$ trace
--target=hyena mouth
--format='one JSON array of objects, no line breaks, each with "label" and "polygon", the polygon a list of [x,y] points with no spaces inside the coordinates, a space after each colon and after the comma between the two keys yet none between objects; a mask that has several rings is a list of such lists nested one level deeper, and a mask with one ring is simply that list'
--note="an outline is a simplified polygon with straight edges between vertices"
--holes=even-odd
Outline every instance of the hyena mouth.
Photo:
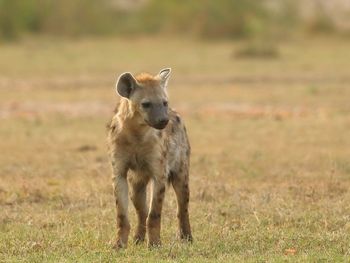
[{"label": "hyena mouth", "polygon": [[159,122],[155,123],[150,122],[150,121],[145,120],[146,124],[153,128],[160,130],[164,129],[167,125],[169,121],[168,118],[167,120],[163,120]]},{"label": "hyena mouth", "polygon": [[165,121],[162,121],[154,125],[151,125],[152,127],[159,130],[163,129],[167,126],[168,122],[168,120],[163,120]]},{"label": "hyena mouth", "polygon": [[157,125],[152,127],[159,130],[165,129],[164,128],[168,125],[161,125],[163,126]]}]

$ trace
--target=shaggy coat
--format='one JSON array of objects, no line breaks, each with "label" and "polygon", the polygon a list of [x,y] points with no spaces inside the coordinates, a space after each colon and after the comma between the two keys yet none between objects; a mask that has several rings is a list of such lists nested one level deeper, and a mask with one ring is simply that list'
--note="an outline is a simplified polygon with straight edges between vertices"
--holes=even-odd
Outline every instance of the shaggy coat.
[{"label": "shaggy coat", "polygon": [[[135,77],[129,73],[125,73],[120,76],[117,83],[117,92],[121,97],[108,128],[108,142],[109,154],[112,166],[114,193],[117,211],[117,233],[116,248],[126,247],[130,230],[130,226],[127,213],[128,205],[129,186],[131,191],[131,199],[136,210],[138,219],[134,240],[137,243],[144,241],[147,232],[149,246],[160,245],[161,211],[167,182],[173,186],[177,199],[177,214],[179,222],[180,238],[192,241],[188,210],[189,196],[189,179],[190,147],[184,124],[180,117],[175,111],[168,107],[168,98],[166,90],[170,69],[165,69],[155,76],[144,73]],[[146,204],[146,187],[150,181],[152,185],[150,205]]]}]

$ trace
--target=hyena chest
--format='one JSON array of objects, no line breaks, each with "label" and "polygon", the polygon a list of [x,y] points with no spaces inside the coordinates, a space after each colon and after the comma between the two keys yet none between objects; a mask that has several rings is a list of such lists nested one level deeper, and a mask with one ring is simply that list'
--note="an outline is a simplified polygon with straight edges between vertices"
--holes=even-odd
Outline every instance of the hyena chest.
[{"label": "hyena chest", "polygon": [[134,171],[151,172],[155,169],[159,169],[160,167],[161,166],[166,164],[166,160],[161,160],[165,157],[161,155],[161,154],[157,145],[145,145],[139,144],[138,147],[133,148],[129,155],[129,165],[130,169]]},{"label": "hyena chest", "polygon": [[150,160],[140,153],[136,152],[135,152],[130,155],[129,162],[130,169],[134,171],[149,171],[150,169],[151,164]]}]

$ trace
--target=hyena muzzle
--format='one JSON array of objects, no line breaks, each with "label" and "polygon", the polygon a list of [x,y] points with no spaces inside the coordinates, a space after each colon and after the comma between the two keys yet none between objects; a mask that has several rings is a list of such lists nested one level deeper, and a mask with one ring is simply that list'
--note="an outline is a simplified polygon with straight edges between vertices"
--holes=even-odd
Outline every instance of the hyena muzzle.
[{"label": "hyena muzzle", "polygon": [[[137,243],[144,241],[147,231],[149,247],[160,245],[161,212],[167,183],[172,185],[176,194],[177,202],[177,213],[179,225],[180,236],[182,240],[192,241],[188,207],[189,201],[189,181],[190,147],[184,124],[178,114],[168,106],[167,85],[171,69],[163,69],[155,76],[145,73],[135,76],[130,73],[123,73],[118,79],[116,86],[117,92],[121,97],[109,126],[108,139],[109,153],[112,165],[114,193],[117,213],[117,235],[116,248],[126,247],[130,230],[130,226],[128,218],[128,200],[129,186],[131,190],[131,199],[136,210],[138,219],[134,240]],[[149,208],[146,202],[146,189],[149,182],[153,183],[152,187]]]}]

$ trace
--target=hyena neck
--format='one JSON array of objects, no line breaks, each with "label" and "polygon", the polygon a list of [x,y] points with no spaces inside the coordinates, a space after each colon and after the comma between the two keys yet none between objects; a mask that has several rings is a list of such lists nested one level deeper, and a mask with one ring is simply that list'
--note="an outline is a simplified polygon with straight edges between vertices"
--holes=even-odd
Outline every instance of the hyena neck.
[{"label": "hyena neck", "polygon": [[118,118],[121,122],[125,122],[126,120],[131,119],[134,117],[136,110],[133,106],[130,101],[124,98],[121,98],[118,106],[117,113]]}]

